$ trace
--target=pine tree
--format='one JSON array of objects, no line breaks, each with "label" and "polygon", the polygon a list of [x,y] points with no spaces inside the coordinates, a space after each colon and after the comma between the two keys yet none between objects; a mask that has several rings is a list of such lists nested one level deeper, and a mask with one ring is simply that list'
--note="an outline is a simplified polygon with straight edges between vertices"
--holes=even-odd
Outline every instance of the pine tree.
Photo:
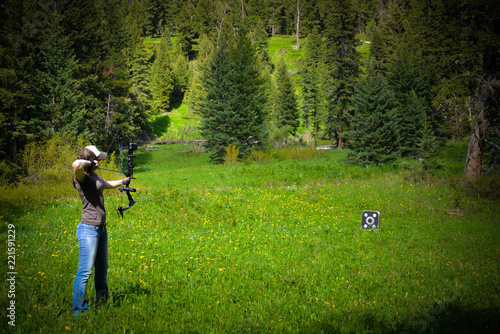
[{"label": "pine tree", "polygon": [[385,7],[384,15],[381,17],[378,30],[383,40],[384,50],[386,57],[386,63],[390,65],[393,62],[398,46],[402,40],[401,36],[409,26],[407,19],[407,15],[403,0],[389,0]]},{"label": "pine tree", "polygon": [[190,63],[191,67],[191,70],[193,73],[189,91],[189,95],[188,104],[190,111],[194,113],[200,113],[201,108],[201,104],[206,93],[206,91],[203,85],[202,80],[203,73],[207,70],[210,61],[214,52],[214,47],[213,43],[206,35],[202,35],[199,41],[199,51],[196,59]]},{"label": "pine tree", "polygon": [[230,43],[231,38],[225,33],[221,34],[221,39],[210,63],[203,76],[203,83],[207,92],[201,110],[203,119],[201,131],[205,141],[205,146],[210,152],[212,163],[223,163],[227,146],[238,146],[241,159],[253,150],[264,145],[267,138],[264,109],[268,98],[262,92],[262,81],[257,65],[257,59],[250,41],[244,32],[240,31],[235,44]]},{"label": "pine tree", "polygon": [[143,109],[151,109],[152,105],[152,96],[149,81],[149,76],[151,65],[152,65],[151,56],[144,47],[137,47],[131,59],[130,72],[130,78],[131,82],[130,91],[135,97],[135,99]]},{"label": "pine tree", "polygon": [[305,56],[304,65],[302,73],[302,80],[301,84],[302,88],[302,118],[307,132],[309,132],[309,126],[311,126],[314,139],[319,135],[320,131],[322,112],[323,107],[320,75],[318,70],[319,56],[320,58],[319,52],[321,44],[321,37],[318,33],[318,29],[315,27],[312,32],[308,35],[308,39],[305,46]]},{"label": "pine tree", "polygon": [[291,135],[295,135],[296,132],[300,124],[299,113],[297,105],[297,97],[296,97],[294,84],[290,75],[287,70],[286,64],[283,57],[281,58],[277,68],[276,81],[277,91],[275,97],[275,109],[274,111],[277,127],[280,128],[288,127]]},{"label": "pine tree", "polygon": [[[399,120],[401,124],[415,124],[415,113],[417,113],[422,122],[428,122],[432,128],[435,136],[443,138],[445,132],[443,126],[445,122],[442,114],[433,109],[431,104],[433,99],[432,88],[435,83],[435,77],[429,65],[424,62],[420,48],[412,44],[414,40],[410,27],[403,35],[408,37],[402,39],[394,56],[394,60],[389,68],[390,72],[388,76],[389,85],[394,92],[400,109]],[[417,147],[415,141],[408,139],[412,144],[409,146],[403,145],[402,152],[405,156],[407,154],[414,155]],[[413,138],[416,130],[407,135]]]},{"label": "pine tree", "polygon": [[189,3],[184,3],[176,19],[178,28],[177,30],[178,36],[178,42],[181,46],[181,49],[184,55],[191,58],[192,52],[195,36],[195,29],[193,20],[194,16],[195,9],[192,3],[188,2]]},{"label": "pine tree", "polygon": [[75,74],[77,70],[77,62],[73,53],[69,46],[70,42],[65,38],[58,21],[58,16],[51,23],[40,49],[41,55],[41,69],[36,77],[37,104],[40,115],[37,119],[38,121],[38,132],[48,139],[54,135],[63,136],[75,137],[83,132],[83,125],[82,121],[86,112],[81,103],[79,87],[75,79]]},{"label": "pine tree", "polygon": [[399,151],[402,156],[416,156],[419,151],[419,145],[422,129],[424,124],[428,124],[425,103],[423,99],[418,97],[414,90],[409,95],[408,100],[406,105],[399,105],[396,112],[398,139],[397,143],[399,148]]},{"label": "pine tree", "polygon": [[379,29],[375,29],[372,33],[372,38],[370,46],[370,67],[374,72],[378,74],[385,75],[387,71],[385,44],[384,40],[381,35]]},{"label": "pine tree", "polygon": [[438,141],[436,137],[434,136],[432,128],[428,122],[424,122],[421,127],[418,133],[417,153],[418,157],[425,159],[431,158],[433,156],[437,153]]},{"label": "pine tree", "polygon": [[331,139],[336,138],[337,142],[339,148],[343,148],[343,137],[342,133],[347,126],[346,122],[345,113],[351,109],[351,104],[350,100],[354,92],[357,78],[359,74],[360,56],[356,48],[357,41],[354,36],[357,30],[355,12],[350,0],[338,0],[328,7],[325,21],[324,42],[325,82],[326,114],[326,120],[325,129],[327,137]]},{"label": "pine tree", "polygon": [[353,100],[354,109],[347,114],[350,124],[350,130],[344,134],[349,141],[349,146],[348,161],[358,164],[367,165],[374,163],[379,164],[384,164],[389,163],[397,157],[397,126],[395,114],[396,101],[393,92],[388,88],[387,84],[381,76],[370,74],[359,82]]},{"label": "pine tree", "polygon": [[266,117],[266,111],[268,99],[264,85],[265,84],[260,71],[258,58],[256,54],[256,51],[247,35],[246,31],[242,29],[238,35],[234,49],[232,51],[231,56],[233,63],[233,72],[236,74],[233,83],[237,93],[235,97],[235,108],[241,116],[243,122],[241,130],[238,134],[238,143],[234,143],[240,148],[239,152],[242,160],[252,151],[259,148],[261,149],[266,145],[268,138],[268,134],[265,121]]},{"label": "pine tree", "polygon": [[151,67],[150,74],[150,84],[153,100],[152,104],[154,113],[157,114],[165,112],[169,109],[170,100],[170,96],[173,90],[173,78],[170,59],[168,42],[166,38],[162,38],[160,43],[155,50],[155,58]]},{"label": "pine tree", "polygon": [[[18,163],[18,158],[25,144],[36,135],[37,131],[32,125],[34,119],[31,106],[35,103],[32,93],[33,75],[36,69],[38,51],[36,33],[30,23],[34,13],[30,12],[30,8],[36,8],[36,1],[13,1],[4,3],[0,8],[0,59],[0,160],[5,160],[5,164],[0,164],[1,168],[7,167],[6,171],[0,170],[2,174],[10,174],[8,178],[15,177],[14,171],[18,169],[15,164]],[[11,167],[4,166],[9,164]]]},{"label": "pine tree", "polygon": [[172,91],[173,103],[181,103],[184,97],[184,94],[188,86],[189,82],[189,78],[188,61],[186,57],[182,54],[177,54],[171,66],[172,67],[173,85],[173,93]]}]

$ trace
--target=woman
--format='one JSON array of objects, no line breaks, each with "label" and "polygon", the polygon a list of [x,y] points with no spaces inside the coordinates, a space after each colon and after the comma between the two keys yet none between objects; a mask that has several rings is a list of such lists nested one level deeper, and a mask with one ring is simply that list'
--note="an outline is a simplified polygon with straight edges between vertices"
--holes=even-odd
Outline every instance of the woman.
[{"label": "woman", "polygon": [[107,274],[108,268],[108,247],[106,223],[106,213],[104,204],[103,189],[110,189],[129,184],[130,178],[128,177],[122,180],[106,181],[94,172],[99,168],[99,162],[107,157],[107,153],[101,152],[94,146],[87,146],[79,153],[78,158],[72,165],[74,174],[73,185],[78,190],[83,206],[81,220],[77,228],[77,235],[79,247],[79,261],[78,270],[74,281],[73,294],[73,313],[77,316],[82,312],[88,309],[88,303],[86,299],[86,290],[88,281],[94,266],[95,270],[94,284],[97,300],[108,298]]}]

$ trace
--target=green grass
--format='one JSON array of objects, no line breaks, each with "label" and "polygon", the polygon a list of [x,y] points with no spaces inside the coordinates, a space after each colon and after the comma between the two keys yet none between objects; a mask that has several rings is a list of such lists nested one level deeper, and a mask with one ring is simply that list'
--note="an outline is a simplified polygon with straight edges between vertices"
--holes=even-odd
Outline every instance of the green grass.
[{"label": "green grass", "polygon": [[[300,82],[301,78],[300,69],[301,71],[301,61],[304,57],[305,52],[304,45],[305,39],[300,38],[301,47],[297,50],[293,48],[296,44],[296,40],[292,36],[286,35],[281,35],[269,38],[268,51],[271,58],[271,61],[275,68],[277,68],[279,62],[282,57],[284,57],[289,72],[292,73],[292,79],[295,81],[298,97],[301,93],[301,88],[298,83]],[[285,49],[285,54],[281,51]]]},{"label": "green grass", "polygon": [[[7,239],[7,223],[16,226],[16,325],[12,332],[137,333],[164,331],[177,333],[196,332],[371,332],[375,333],[408,332],[494,332],[499,327],[500,209],[499,202],[469,198],[453,182],[458,176],[455,171],[463,162],[465,145],[456,144],[448,146],[439,158],[444,166],[439,178],[417,183],[406,181],[408,172],[403,166],[367,168],[342,164],[346,152],[332,151],[326,156],[291,161],[278,159],[259,165],[213,166],[205,153],[192,153],[183,145],[161,145],[157,151],[137,153],[135,206],[126,212],[123,221],[114,212],[126,199],[109,190],[106,195],[109,223],[110,299],[105,306],[91,308],[86,317],[74,318],[71,312],[71,297],[78,252],[75,229],[80,217],[81,205],[77,197],[34,202],[0,207],[2,241]],[[362,210],[378,210],[382,214],[380,231],[364,231],[359,228]],[[7,308],[7,268],[2,266],[2,309]],[[417,166],[417,162],[405,160],[406,165]],[[94,288],[89,284],[89,297]]]}]

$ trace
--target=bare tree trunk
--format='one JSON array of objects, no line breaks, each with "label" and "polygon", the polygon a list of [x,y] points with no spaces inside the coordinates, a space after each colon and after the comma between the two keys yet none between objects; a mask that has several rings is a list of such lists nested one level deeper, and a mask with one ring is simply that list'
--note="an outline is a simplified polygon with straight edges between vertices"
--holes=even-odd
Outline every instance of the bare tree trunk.
[{"label": "bare tree trunk", "polygon": [[476,179],[481,175],[482,165],[482,161],[488,124],[488,115],[490,100],[492,89],[495,79],[492,69],[496,60],[495,53],[492,49],[487,47],[484,52],[483,59],[483,67],[484,73],[479,86],[477,99],[474,110],[476,110],[477,114],[472,127],[472,131],[468,149],[467,157],[464,172],[464,176],[468,181],[472,181]]},{"label": "bare tree trunk", "polygon": [[300,19],[302,6],[304,5],[304,1],[301,6],[299,3],[299,0],[297,0],[297,14],[296,33],[296,38],[297,50],[299,50],[300,44],[299,40],[300,32]]},{"label": "bare tree trunk", "polygon": [[227,10],[226,5],[224,4],[222,4],[223,8],[222,10],[220,7],[219,7],[217,11],[218,15],[217,28],[218,38],[219,40],[220,36],[222,30],[223,24]]},{"label": "bare tree trunk", "polygon": [[275,37],[275,12],[273,8],[273,12],[272,27],[272,37]]},{"label": "bare tree trunk", "polygon": [[484,110],[480,111],[475,120],[472,129],[471,137],[469,143],[466,163],[464,171],[464,175],[468,181],[472,181],[476,179],[481,175],[482,165],[482,161],[485,139],[487,124],[485,115]]}]

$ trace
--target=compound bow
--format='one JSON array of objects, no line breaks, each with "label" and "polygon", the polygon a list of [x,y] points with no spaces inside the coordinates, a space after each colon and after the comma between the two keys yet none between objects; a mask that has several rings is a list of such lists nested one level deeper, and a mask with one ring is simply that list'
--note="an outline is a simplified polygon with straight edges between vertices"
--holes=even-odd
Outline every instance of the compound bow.
[{"label": "compound bow", "polygon": [[[135,167],[135,163],[133,161],[134,156],[133,154],[136,149],[137,151],[137,144],[133,142],[129,142],[128,147],[128,151],[126,156],[127,162],[127,171],[124,171],[123,166],[123,139],[121,133],[118,134],[118,140],[120,148],[121,172],[123,176],[129,177],[133,180],[133,168]],[[135,203],[134,199],[132,197],[131,192],[136,192],[136,189],[130,188],[128,183],[124,184],[122,179],[122,184],[119,190],[121,191],[125,191],[127,195],[129,203],[127,207],[123,208],[122,206],[118,207],[118,212],[123,219],[123,212],[131,208]]]}]

